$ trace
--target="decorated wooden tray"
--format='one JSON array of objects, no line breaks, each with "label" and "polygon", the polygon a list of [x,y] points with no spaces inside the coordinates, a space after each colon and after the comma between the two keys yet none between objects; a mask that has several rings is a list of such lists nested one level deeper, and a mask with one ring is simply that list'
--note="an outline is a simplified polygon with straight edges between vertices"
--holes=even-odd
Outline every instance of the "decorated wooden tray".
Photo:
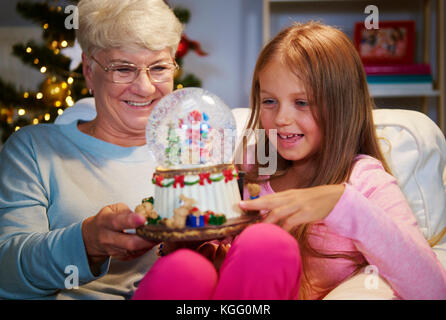
[{"label": "decorated wooden tray", "polygon": [[182,241],[206,241],[216,239],[221,239],[230,236],[234,236],[240,233],[245,228],[251,224],[259,222],[261,218],[258,212],[247,214],[237,218],[228,219],[223,225],[207,225],[203,227],[168,228],[166,225],[151,225],[147,224],[136,229],[136,234],[150,241],[162,242],[167,241],[171,242]]}]

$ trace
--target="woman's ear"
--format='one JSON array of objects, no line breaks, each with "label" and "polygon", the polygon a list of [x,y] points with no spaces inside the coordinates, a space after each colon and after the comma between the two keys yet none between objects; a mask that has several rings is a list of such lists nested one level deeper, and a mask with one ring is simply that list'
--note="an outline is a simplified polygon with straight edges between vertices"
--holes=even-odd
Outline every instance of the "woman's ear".
[{"label": "woman's ear", "polygon": [[82,53],[82,67],[84,78],[85,78],[87,87],[89,90],[93,88],[92,83],[93,85],[92,78],[91,61],[85,53]]}]

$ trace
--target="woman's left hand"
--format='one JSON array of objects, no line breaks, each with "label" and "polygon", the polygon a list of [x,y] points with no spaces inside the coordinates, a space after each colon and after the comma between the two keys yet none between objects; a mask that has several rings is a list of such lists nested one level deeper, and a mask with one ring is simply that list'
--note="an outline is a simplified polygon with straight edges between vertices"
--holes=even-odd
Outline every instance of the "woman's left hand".
[{"label": "woman's left hand", "polygon": [[266,195],[254,200],[246,200],[240,202],[240,207],[244,210],[267,210],[269,212],[263,222],[277,224],[287,231],[289,231],[299,225],[307,223],[320,221],[327,217],[343,194],[345,187],[342,183],[337,185],[326,185],[301,189],[292,189],[281,192]]}]

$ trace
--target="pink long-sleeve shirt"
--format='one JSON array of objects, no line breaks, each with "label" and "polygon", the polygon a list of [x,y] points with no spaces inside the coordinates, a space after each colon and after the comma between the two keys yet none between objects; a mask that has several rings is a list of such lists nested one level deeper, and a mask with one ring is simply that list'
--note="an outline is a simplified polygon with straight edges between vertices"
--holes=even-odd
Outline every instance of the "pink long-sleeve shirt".
[{"label": "pink long-sleeve shirt", "polygon": [[[379,160],[360,154],[357,158],[349,180],[346,184],[345,191],[336,205],[323,222],[314,225],[309,236],[309,244],[319,252],[326,254],[347,253],[357,256],[359,262],[364,261],[374,266],[380,276],[388,282],[398,297],[405,299],[446,299],[446,272],[440,263],[419,229],[414,215],[397,183],[396,179],[385,171]],[[339,258],[334,259],[310,257],[309,264],[311,284],[314,288],[309,299],[321,298],[350,276],[355,269],[355,263],[349,259]],[[274,192],[268,182],[262,184],[261,196]]]}]

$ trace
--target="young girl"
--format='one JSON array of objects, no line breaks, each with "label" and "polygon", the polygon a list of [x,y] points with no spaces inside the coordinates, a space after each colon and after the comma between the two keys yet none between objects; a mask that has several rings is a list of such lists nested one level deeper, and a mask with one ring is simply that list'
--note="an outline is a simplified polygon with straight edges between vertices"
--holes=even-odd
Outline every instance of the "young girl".
[{"label": "young girl", "polygon": [[[280,32],[261,52],[254,72],[251,97],[252,111],[248,124],[249,129],[265,129],[267,147],[270,139],[278,158],[278,171],[269,177],[258,176],[260,166],[257,162],[250,166],[245,178],[250,182],[259,183],[262,187],[260,199],[242,201],[239,206],[246,210],[263,210],[268,212],[263,222],[247,228],[234,240],[218,275],[211,263],[195,252],[183,249],[160,259],[146,276],[134,298],[233,299],[320,299],[343,281],[361,270],[367,265],[373,265],[401,299],[446,299],[446,274],[418,228],[415,217],[389,169],[379,148],[372,118],[372,100],[369,95],[365,74],[359,56],[347,36],[335,28],[312,22],[294,25]],[[169,286],[170,281],[177,281],[175,286]]]}]

